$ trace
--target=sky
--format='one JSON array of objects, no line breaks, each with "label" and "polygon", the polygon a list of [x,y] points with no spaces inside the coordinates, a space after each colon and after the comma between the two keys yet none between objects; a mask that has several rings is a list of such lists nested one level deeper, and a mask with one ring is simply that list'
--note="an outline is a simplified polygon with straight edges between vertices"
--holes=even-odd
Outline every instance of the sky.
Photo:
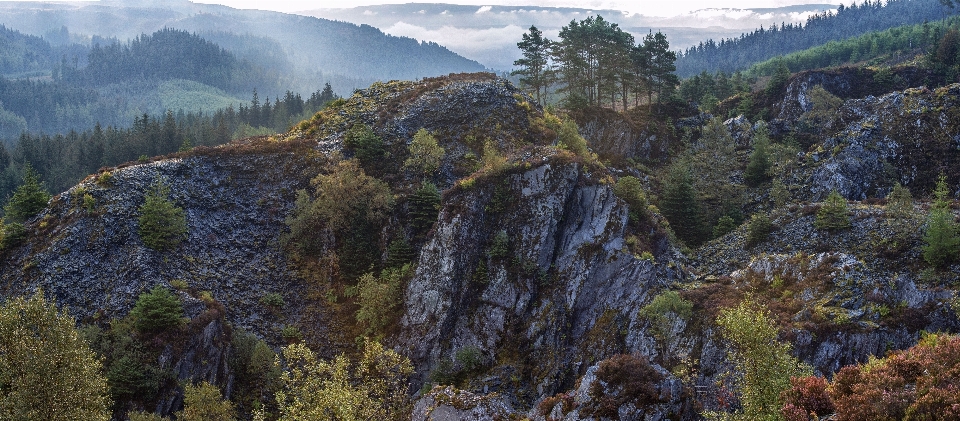
[{"label": "sky", "polygon": [[222,4],[234,8],[272,10],[283,12],[291,12],[329,8],[344,8],[382,4],[425,3],[443,3],[468,5],[549,6],[606,9],[611,10],[618,10],[650,16],[673,16],[694,10],[710,8],[762,8],[814,3],[829,4],[852,3],[848,0],[666,0],[635,0],[631,1],[617,0],[469,0],[353,0],[349,1],[337,0],[275,0],[267,2],[260,0],[192,0],[198,3],[207,3]]}]

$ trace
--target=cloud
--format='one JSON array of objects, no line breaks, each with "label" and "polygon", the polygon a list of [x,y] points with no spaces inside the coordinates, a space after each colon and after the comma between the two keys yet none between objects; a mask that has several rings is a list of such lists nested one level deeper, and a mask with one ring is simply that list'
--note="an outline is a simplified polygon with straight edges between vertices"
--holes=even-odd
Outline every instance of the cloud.
[{"label": "cloud", "polygon": [[479,14],[488,12],[492,10],[492,6],[482,6],[477,10],[476,14]]},{"label": "cloud", "polygon": [[513,61],[521,56],[515,45],[526,30],[516,25],[480,29],[464,28],[445,26],[435,29],[431,29],[406,23],[401,21],[381,30],[391,35],[408,37],[423,41],[431,41],[436,42],[465,57],[478,61],[491,68],[502,70],[511,70]]},{"label": "cloud", "polygon": [[363,15],[368,16],[376,15],[378,13],[370,10],[365,10],[363,13]]}]

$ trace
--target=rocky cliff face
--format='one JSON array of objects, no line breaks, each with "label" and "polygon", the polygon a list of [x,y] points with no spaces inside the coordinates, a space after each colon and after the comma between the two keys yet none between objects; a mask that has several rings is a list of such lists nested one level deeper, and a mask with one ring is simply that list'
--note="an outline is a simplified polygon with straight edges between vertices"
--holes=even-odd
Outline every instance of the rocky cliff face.
[{"label": "rocky cliff face", "polygon": [[[407,235],[405,201],[422,177],[401,166],[414,132],[426,127],[447,151],[433,181],[445,190],[435,226],[419,240],[414,274],[403,290],[402,316],[384,341],[414,361],[413,389],[436,381],[466,389],[434,388],[416,405],[415,419],[491,419],[522,414],[535,419],[597,419],[597,393],[619,393],[603,367],[613,361],[649,376],[642,398],[627,396],[612,409],[621,419],[697,419],[697,410],[718,408],[724,374],[731,368],[714,323],[718,307],[735,304],[749,290],[767,302],[799,357],[825,375],[839,367],[915,343],[921,329],[959,331],[956,277],[925,275],[919,262],[924,207],[918,205],[911,216],[892,218],[881,205],[853,204],[850,230],[829,233],[812,227],[817,204],[796,202],[771,213],[776,230],[765,240],[748,247],[745,226],[685,256],[671,241],[655,208],[634,210],[612,190],[618,170],[552,146],[557,134],[546,128],[543,112],[511,84],[488,75],[457,75],[447,78],[377,84],[325,110],[287,134],[125,166],[93,176],[54,198],[47,210],[28,224],[28,242],[3,254],[0,290],[5,296],[43,289],[86,321],[126,315],[139,293],[159,284],[176,286],[195,322],[183,347],[164,351],[160,361],[181,379],[207,380],[231,391],[230,329],[243,328],[279,346],[283,326],[301,326],[307,342],[326,356],[351,346],[349,306],[323,295],[331,291],[284,250],[279,239],[298,190],[306,188],[328,161],[354,153],[342,144],[347,129],[365,123],[384,140],[386,154],[368,169],[389,184],[399,204],[379,231],[380,242]],[[922,193],[942,168],[956,186],[960,84],[933,91],[918,89],[846,101],[831,132],[798,158],[786,175],[796,200],[817,200],[834,188],[852,200],[883,195],[897,180]],[[171,187],[172,199],[186,211],[190,237],[174,250],[160,252],[144,247],[136,224],[144,192],[160,178]],[[693,304],[692,315],[665,314],[666,325],[655,328],[639,311],[669,289]],[[487,143],[506,155],[503,166],[478,162]],[[732,120],[741,148],[749,148],[750,123]],[[281,309],[260,303],[265,294],[278,293],[286,304]],[[159,403],[164,414],[180,405],[175,395]],[[631,133],[610,144],[615,150],[637,136]],[[642,156],[645,145],[628,145]],[[797,112],[785,110],[784,118],[796,118]]]}]

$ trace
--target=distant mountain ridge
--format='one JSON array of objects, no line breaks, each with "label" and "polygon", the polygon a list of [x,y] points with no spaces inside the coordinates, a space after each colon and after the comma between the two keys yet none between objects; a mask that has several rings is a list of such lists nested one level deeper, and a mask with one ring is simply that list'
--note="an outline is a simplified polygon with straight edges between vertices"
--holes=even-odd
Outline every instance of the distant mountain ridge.
[{"label": "distant mountain ridge", "polygon": [[[315,86],[301,86],[299,90],[308,91],[321,88],[325,80],[316,80],[319,73],[343,75],[352,80],[351,86],[334,86],[339,90],[348,92],[354,88],[366,85],[375,80],[414,79],[457,72],[469,72],[485,70],[480,63],[461,57],[438,44],[388,35],[373,27],[276,12],[232,9],[226,6],[198,4],[184,1],[175,3],[146,1],[130,2],[126,1],[70,4],[38,3],[0,3],[0,24],[27,34],[41,36],[59,32],[65,27],[72,36],[71,41],[89,41],[93,35],[124,40],[166,28],[180,29],[198,33],[218,31],[232,33],[238,36],[254,35],[275,40],[296,70],[301,81],[312,80]],[[276,51],[264,52],[275,56]]]},{"label": "distant mountain ridge", "polygon": [[499,70],[510,70],[514,60],[520,57],[516,44],[522,35],[531,25],[535,25],[553,40],[562,26],[590,15],[599,15],[615,23],[638,39],[652,30],[666,33],[673,49],[685,49],[709,38],[715,39],[739,36],[743,32],[784,22],[803,22],[808,15],[836,9],[835,5],[815,4],[758,9],[704,9],[670,17],[661,17],[632,14],[617,10],[568,7],[546,7],[534,5],[508,6],[460,5],[437,3],[409,3],[401,4],[318,9],[299,12],[308,15],[374,26],[389,34],[439,42],[453,51]]}]

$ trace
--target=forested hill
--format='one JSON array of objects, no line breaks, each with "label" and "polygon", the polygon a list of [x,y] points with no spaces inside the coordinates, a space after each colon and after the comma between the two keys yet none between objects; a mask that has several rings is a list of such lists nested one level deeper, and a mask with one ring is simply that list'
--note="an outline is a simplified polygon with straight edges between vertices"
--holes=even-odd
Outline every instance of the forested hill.
[{"label": "forested hill", "polygon": [[150,35],[142,35],[126,43],[114,42],[106,45],[94,44],[89,52],[86,66],[81,68],[64,61],[53,69],[54,79],[69,84],[85,86],[100,86],[146,79],[180,79],[191,80],[236,93],[244,93],[257,88],[274,90],[274,81],[264,78],[250,78],[246,76],[258,73],[249,62],[242,62],[233,54],[195,34],[180,30],[165,28]]},{"label": "forested hill", "polygon": [[854,3],[847,7],[841,5],[836,12],[826,12],[808,17],[805,25],[794,24],[775,26],[768,29],[760,28],[748,34],[743,34],[738,38],[724,39],[717,42],[712,39],[690,48],[677,57],[677,75],[687,77],[706,71],[712,73],[719,71],[730,73],[748,68],[753,64],[778,56],[824,44],[830,41],[847,39],[867,33],[899,26],[938,20],[958,11],[943,5],[940,0],[866,0],[861,4]]},{"label": "forested hill", "polygon": [[[147,5],[132,6],[114,3],[66,4],[28,3],[0,3],[0,23],[27,34],[43,35],[66,28],[70,34],[78,34],[82,37],[96,35],[126,40],[165,28],[176,28],[199,34],[218,32],[243,36],[251,34],[277,41],[284,57],[295,67],[284,71],[295,80],[316,80],[317,73],[321,73],[336,86],[341,85],[328,75],[345,75],[354,80],[352,88],[365,86],[374,80],[413,79],[450,73],[484,70],[482,65],[458,55],[435,43],[422,43],[411,38],[389,36],[373,27],[302,16],[264,11],[232,9],[224,6],[198,4],[186,2],[153,6]],[[304,93],[322,87],[321,80],[318,86],[289,86]],[[276,56],[278,51],[263,51],[264,56]],[[110,22],[124,22],[118,26]]]}]

